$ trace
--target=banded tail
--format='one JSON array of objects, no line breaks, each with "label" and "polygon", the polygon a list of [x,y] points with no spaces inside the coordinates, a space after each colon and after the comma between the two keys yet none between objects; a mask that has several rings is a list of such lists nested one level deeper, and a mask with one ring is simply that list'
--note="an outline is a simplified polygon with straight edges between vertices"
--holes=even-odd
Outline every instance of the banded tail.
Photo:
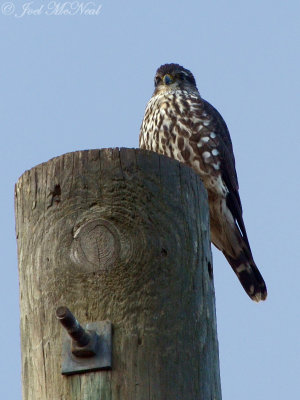
[{"label": "banded tail", "polygon": [[258,302],[267,298],[267,290],[266,285],[263,278],[258,269],[252,257],[248,257],[243,251],[238,258],[233,258],[229,256],[223,252],[223,253],[239,280],[244,289],[250,298],[255,301]]}]

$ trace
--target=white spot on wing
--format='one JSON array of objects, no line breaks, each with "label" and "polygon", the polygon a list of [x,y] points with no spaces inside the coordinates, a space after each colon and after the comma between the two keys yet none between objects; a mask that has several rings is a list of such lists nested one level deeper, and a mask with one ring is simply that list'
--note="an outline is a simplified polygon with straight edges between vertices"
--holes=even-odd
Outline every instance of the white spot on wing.
[{"label": "white spot on wing", "polygon": [[207,159],[211,156],[210,152],[206,151],[205,152],[204,151],[202,155],[206,162],[206,158]]},{"label": "white spot on wing", "polygon": [[205,143],[209,141],[209,137],[205,136],[206,137],[202,137],[201,140],[201,141],[205,142]]},{"label": "white spot on wing", "polygon": [[213,149],[212,151],[212,155],[215,156],[216,156],[220,153],[219,152],[217,149]]},{"label": "white spot on wing", "polygon": [[210,135],[210,136],[212,139],[216,138],[216,136],[215,132],[211,132]]}]

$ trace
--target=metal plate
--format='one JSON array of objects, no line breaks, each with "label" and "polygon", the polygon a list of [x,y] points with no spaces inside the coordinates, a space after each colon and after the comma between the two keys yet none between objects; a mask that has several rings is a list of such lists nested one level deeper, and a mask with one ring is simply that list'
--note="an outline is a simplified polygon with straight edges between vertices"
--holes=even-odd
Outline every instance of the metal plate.
[{"label": "metal plate", "polygon": [[112,325],[110,321],[102,321],[85,324],[84,328],[88,330],[95,330],[99,336],[98,339],[96,355],[89,357],[77,357],[72,354],[71,347],[72,340],[67,332],[63,332],[62,349],[62,374],[67,375],[102,370],[111,369],[112,365]]}]

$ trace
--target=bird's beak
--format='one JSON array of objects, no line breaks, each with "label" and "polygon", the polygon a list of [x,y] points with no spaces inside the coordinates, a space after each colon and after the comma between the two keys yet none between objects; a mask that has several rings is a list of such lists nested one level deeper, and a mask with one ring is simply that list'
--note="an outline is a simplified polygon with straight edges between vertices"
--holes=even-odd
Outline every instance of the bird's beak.
[{"label": "bird's beak", "polygon": [[173,77],[168,74],[167,74],[163,77],[163,81],[165,85],[169,85],[169,84],[173,83]]}]

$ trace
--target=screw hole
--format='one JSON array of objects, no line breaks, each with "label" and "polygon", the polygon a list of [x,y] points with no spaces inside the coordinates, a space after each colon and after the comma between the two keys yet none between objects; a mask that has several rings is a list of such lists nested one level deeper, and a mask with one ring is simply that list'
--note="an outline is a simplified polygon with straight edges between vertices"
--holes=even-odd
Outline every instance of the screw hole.
[{"label": "screw hole", "polygon": [[211,262],[208,262],[207,267],[208,267],[208,271],[210,279],[213,279],[213,268]]},{"label": "screw hole", "polygon": [[59,184],[55,185],[54,189],[52,194],[54,195],[52,196],[60,196],[61,194],[61,188]]},{"label": "screw hole", "polygon": [[168,256],[167,255],[167,250],[163,248],[161,250],[161,255],[164,257]]}]

